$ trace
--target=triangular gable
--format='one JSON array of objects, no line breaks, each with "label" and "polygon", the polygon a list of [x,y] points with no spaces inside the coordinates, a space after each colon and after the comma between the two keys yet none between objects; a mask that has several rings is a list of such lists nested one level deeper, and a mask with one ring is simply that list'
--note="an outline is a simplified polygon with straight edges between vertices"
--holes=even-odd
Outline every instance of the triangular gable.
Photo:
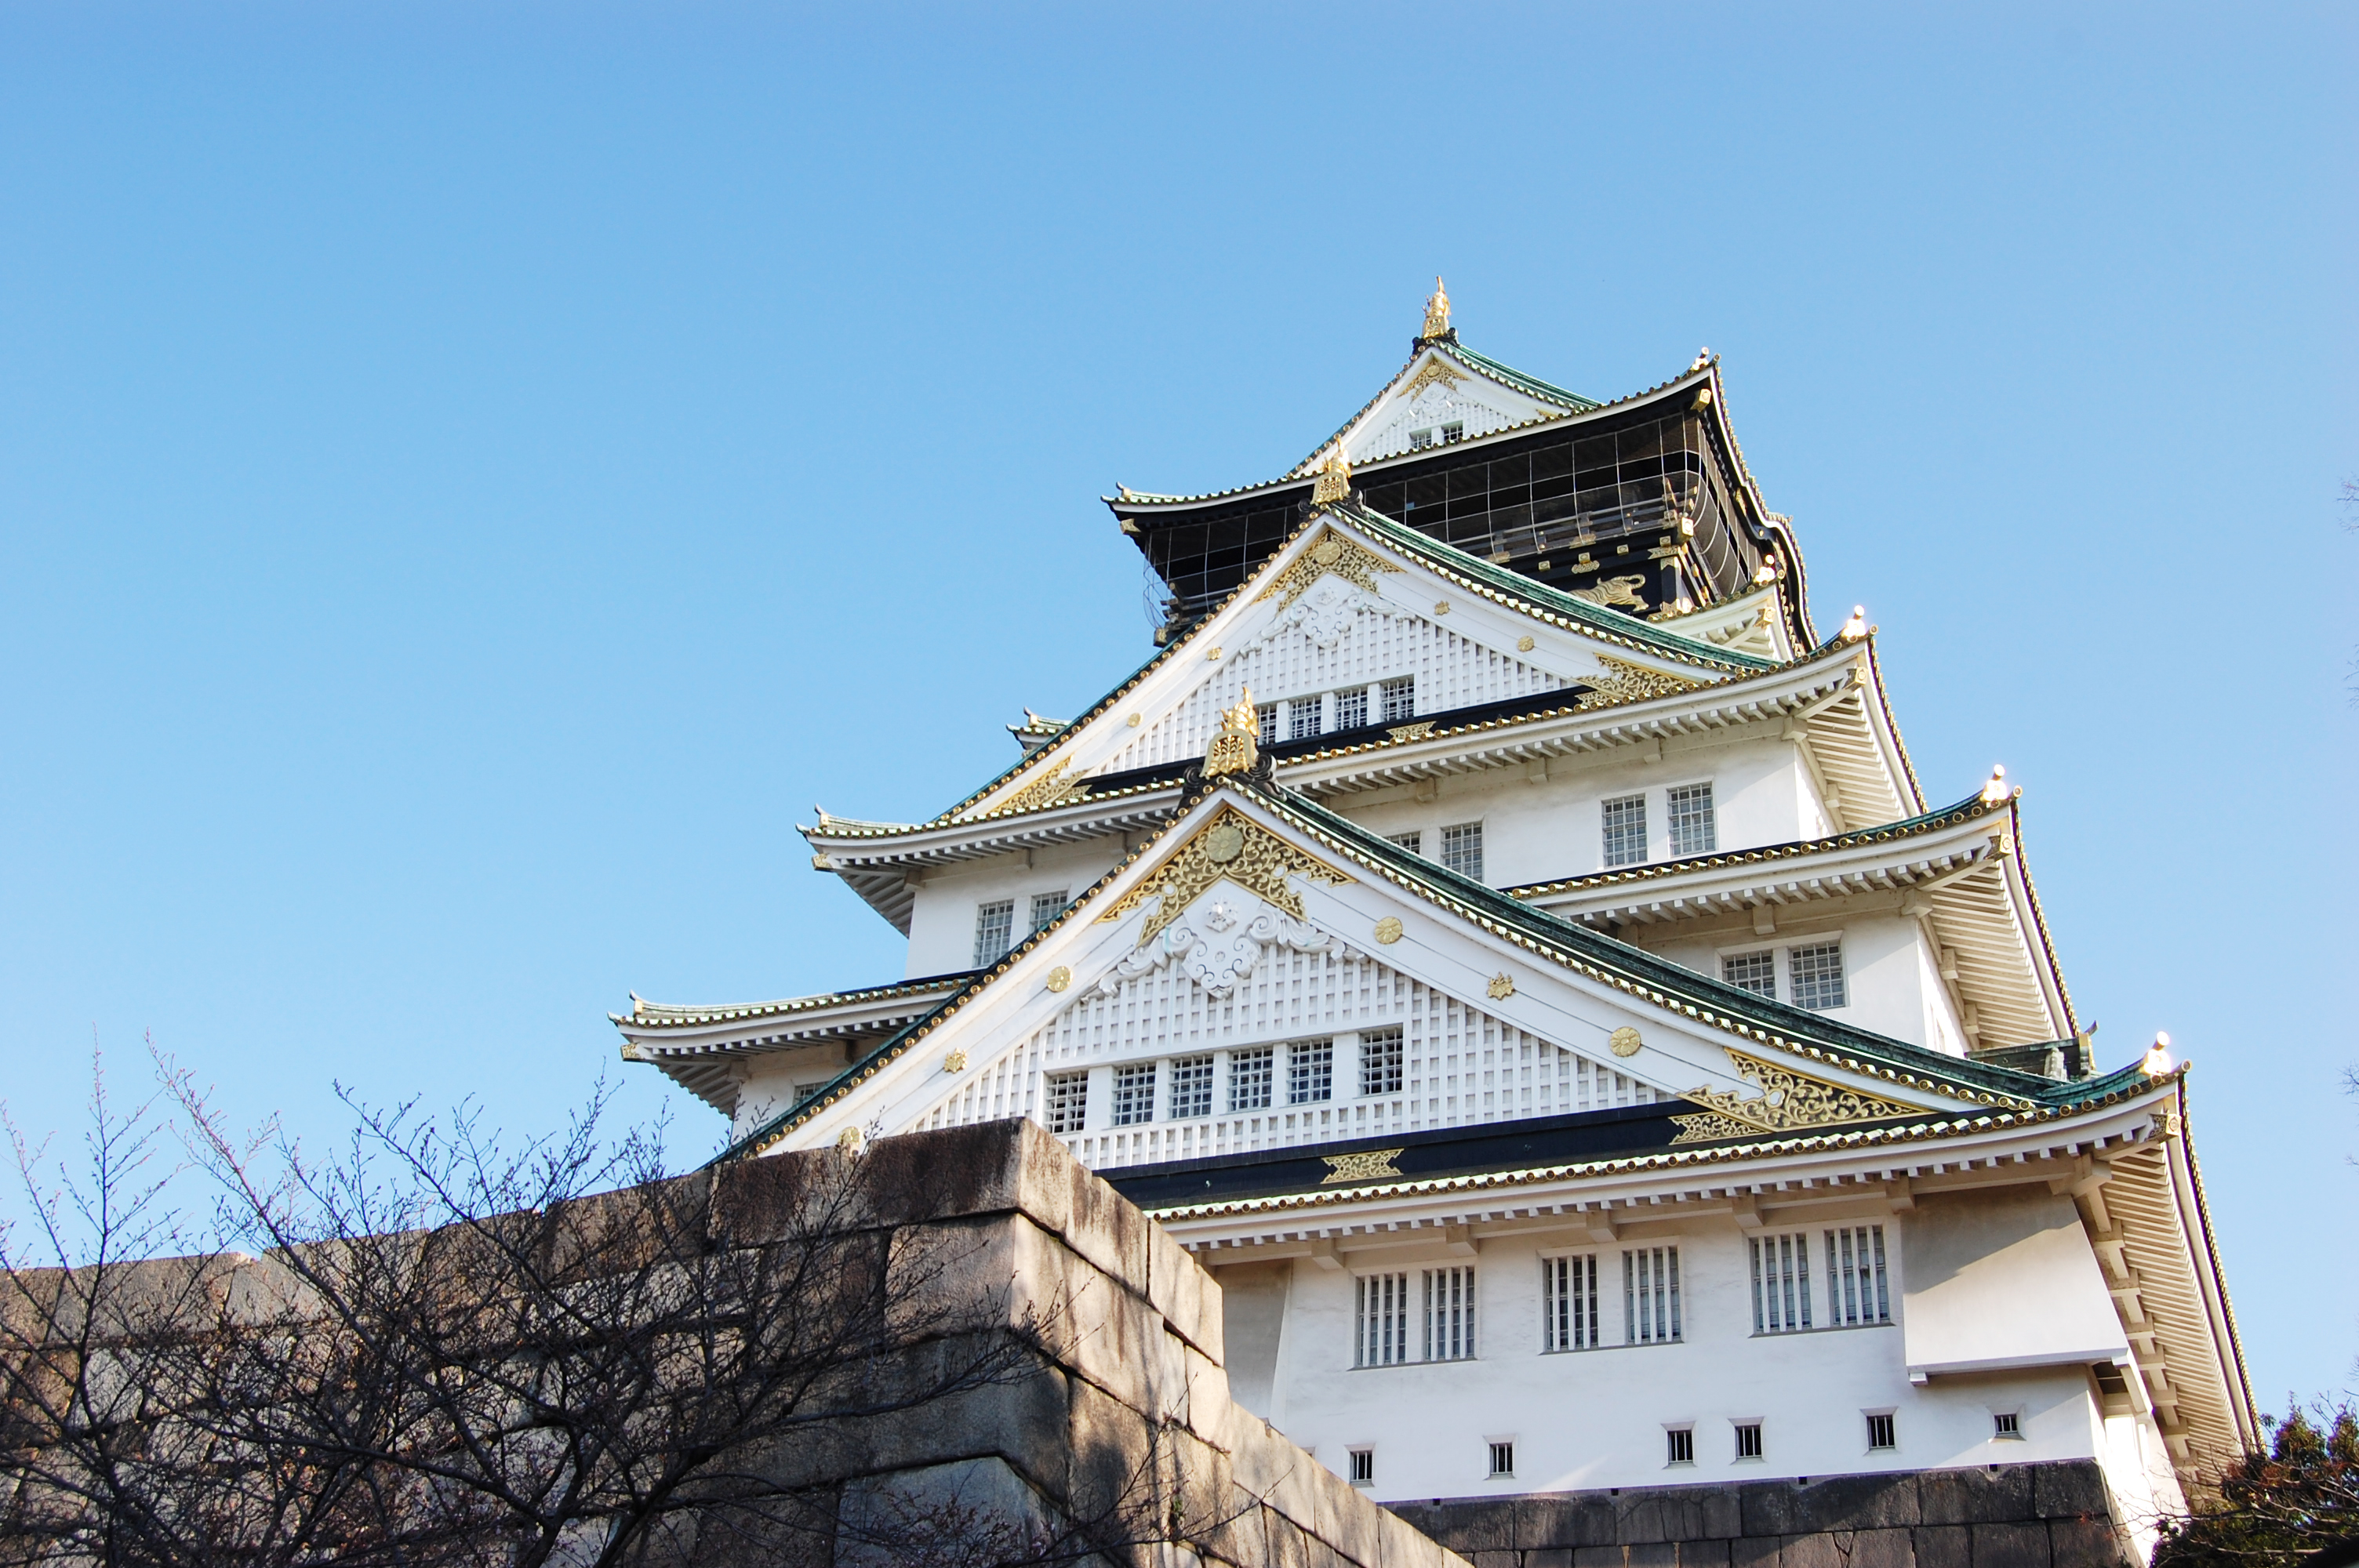
[{"label": "triangular gable", "polygon": [[1348,461],[1356,465],[1548,420],[1598,406],[1593,401],[1551,388],[1458,348],[1453,340],[1427,341],[1377,396],[1293,473],[1306,474],[1340,447]]}]

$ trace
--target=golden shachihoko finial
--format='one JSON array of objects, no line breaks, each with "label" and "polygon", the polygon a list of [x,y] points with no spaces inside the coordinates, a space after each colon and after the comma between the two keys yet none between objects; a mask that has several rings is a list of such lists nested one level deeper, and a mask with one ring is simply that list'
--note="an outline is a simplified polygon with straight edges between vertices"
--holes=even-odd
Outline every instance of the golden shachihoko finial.
[{"label": "golden shachihoko finial", "polygon": [[1441,278],[1437,275],[1435,291],[1427,304],[1421,336],[1426,339],[1440,338],[1451,330],[1451,306]]},{"label": "golden shachihoko finial", "polygon": [[1259,717],[1249,687],[1244,689],[1239,703],[1223,712],[1221,726],[1209,745],[1203,767],[1204,776],[1212,777],[1251,771],[1258,762]]},{"label": "golden shachihoko finial", "polygon": [[1351,467],[1341,444],[1318,470],[1312,501],[1315,505],[1348,501],[1351,492]]}]

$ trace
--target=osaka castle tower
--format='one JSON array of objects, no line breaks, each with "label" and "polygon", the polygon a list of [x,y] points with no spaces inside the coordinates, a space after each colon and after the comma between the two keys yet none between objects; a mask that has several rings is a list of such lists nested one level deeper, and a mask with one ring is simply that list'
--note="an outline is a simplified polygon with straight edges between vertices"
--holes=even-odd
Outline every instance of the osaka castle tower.
[{"label": "osaka castle tower", "polygon": [[1081,714],[1014,724],[1009,767],[924,822],[821,816],[803,831],[817,871],[908,937],[907,979],[787,1000],[697,1007],[639,1002],[614,1019],[624,1047],[731,1119],[730,1160],[1029,1117],[1139,1206],[1218,1279],[1234,1396],[1338,1473],[1387,1503],[2079,1461],[2100,1468],[2120,1519],[2152,1520],[2259,1433],[2189,1133],[2187,1072],[2162,1047],[2103,1071],[2074,1008],[2027,861],[2025,806],[2001,773],[1925,785],[1913,769],[1863,615],[1821,635],[1791,522],[1768,509],[1736,443],[1719,361],[1707,354],[1651,389],[1602,403],[1511,368],[1463,344],[1438,287],[1404,366],[1288,472],[1206,495],[1120,490],[1106,504],[1169,590],[1150,655]]}]

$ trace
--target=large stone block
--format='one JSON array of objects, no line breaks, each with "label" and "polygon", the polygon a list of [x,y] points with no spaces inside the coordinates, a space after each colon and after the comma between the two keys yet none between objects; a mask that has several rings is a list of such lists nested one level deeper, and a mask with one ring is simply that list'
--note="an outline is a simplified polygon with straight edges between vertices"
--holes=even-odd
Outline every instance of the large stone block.
[{"label": "large stone block", "polygon": [[1779,1544],[1779,1568],[1847,1568],[1847,1558],[1851,1541],[1849,1532],[1820,1532],[1780,1537]]},{"label": "large stone block", "polygon": [[1029,1541],[1053,1536],[1063,1521],[1033,1487],[1002,1461],[989,1457],[853,1479],[842,1488],[834,1555],[835,1568],[888,1568],[910,1561],[1016,1558]]},{"label": "large stone block", "polygon": [[1970,1526],[1972,1568],[2050,1568],[2049,1535],[2046,1523],[2035,1521],[2027,1523],[1976,1523]]},{"label": "large stone block", "polygon": [[1708,1486],[1627,1488],[1614,1500],[1617,1539],[1629,1544],[1733,1537],[1743,1529],[1737,1489],[1732,1487]]},{"label": "large stone block", "polygon": [[1224,1361],[1221,1290],[1213,1277],[1160,1227],[1150,1224],[1147,1233],[1147,1299],[1168,1321],[1175,1334],[1215,1362]]},{"label": "large stone block", "polygon": [[1782,1568],[1778,1537],[1739,1537],[1729,1541],[1729,1558],[1731,1568]]},{"label": "large stone block", "polygon": [[1918,1568],[1972,1568],[1970,1528],[1964,1525],[1921,1525],[1912,1531],[1912,1545]]},{"label": "large stone block", "polygon": [[1859,1530],[1854,1537],[1849,1561],[1850,1568],[1916,1568],[1911,1530],[1905,1529],[1871,1529]]},{"label": "large stone block", "polygon": [[2095,1460],[2082,1459],[2008,1467],[2028,1470],[2033,1479],[2033,1511],[2041,1518],[2109,1519],[2114,1517],[2112,1498],[2101,1467]]},{"label": "large stone block", "polygon": [[1731,1568],[1731,1542],[1725,1539],[1679,1542],[1679,1568]]},{"label": "large stone block", "polygon": [[2135,1550],[2124,1532],[2103,1517],[2092,1519],[2053,1519],[2048,1521],[2052,1568],[2130,1568],[2138,1562]]},{"label": "large stone block", "polygon": [[[1789,1531],[1799,1532],[1908,1527],[1919,1523],[1921,1518],[1916,1475],[1909,1473],[1887,1474],[1872,1473],[1829,1476],[1801,1487],[1788,1483],[1790,1494]],[[1746,1531],[1754,1530],[1748,1519]]]},{"label": "large stone block", "polygon": [[1918,1478],[1922,1522],[1929,1524],[1974,1524],[2025,1520],[2034,1518],[2032,1466],[2010,1465],[1998,1467],[1948,1469],[1922,1472]]}]

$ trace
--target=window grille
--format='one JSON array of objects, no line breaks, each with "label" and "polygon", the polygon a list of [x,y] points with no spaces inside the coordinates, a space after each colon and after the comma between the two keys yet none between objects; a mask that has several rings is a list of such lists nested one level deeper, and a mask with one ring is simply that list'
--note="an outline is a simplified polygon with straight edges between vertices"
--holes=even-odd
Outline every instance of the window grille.
[{"label": "window grille", "polygon": [[1013,900],[981,904],[978,909],[974,950],[974,968],[981,968],[996,963],[1011,948],[1014,909]]},{"label": "window grille", "polygon": [[1514,1443],[1495,1441],[1488,1444],[1490,1461],[1489,1475],[1493,1477],[1512,1477],[1514,1474]]},{"label": "window grille", "polygon": [[1086,1072],[1050,1075],[1046,1081],[1045,1106],[1047,1128],[1054,1134],[1076,1133],[1084,1130],[1088,1080]]},{"label": "window grille", "polygon": [[1256,709],[1258,724],[1260,744],[1266,746],[1275,744],[1278,736],[1278,712],[1277,703],[1257,705]]},{"label": "window grille", "polygon": [[1327,1101],[1332,1097],[1332,1041],[1292,1044],[1288,1049],[1288,1104],[1297,1105]]},{"label": "window grille", "polygon": [[1368,696],[1365,687],[1334,693],[1336,710],[1334,729],[1346,730],[1364,727],[1367,721]]},{"label": "window grille", "polygon": [[1111,1123],[1117,1127],[1141,1124],[1152,1121],[1156,1071],[1156,1064],[1147,1063],[1115,1067],[1114,1072]]},{"label": "window grille", "polygon": [[1269,1046],[1233,1052],[1231,1055],[1229,1110],[1235,1112],[1268,1108],[1272,1103],[1274,1050]]},{"label": "window grille", "polygon": [[1172,1062],[1169,1092],[1170,1119],[1177,1119],[1208,1117],[1212,1113],[1213,1058],[1208,1054],[1176,1059]]},{"label": "window grille", "polygon": [[1484,877],[1483,824],[1478,822],[1441,827],[1441,862],[1446,869],[1478,881]]},{"label": "window grille", "polygon": [[1422,855],[1422,830],[1413,830],[1408,832],[1389,837],[1388,841],[1404,849],[1413,854]]},{"label": "window grille", "polygon": [[1410,436],[1410,449],[1415,450],[1423,449],[1435,445],[1435,432],[1430,428],[1411,431]]},{"label": "window grille", "polygon": [[1667,1429],[1667,1462],[1671,1465],[1691,1465],[1693,1461],[1693,1430],[1687,1428]]},{"label": "window grille", "polygon": [[1789,949],[1788,968],[1791,1000],[1796,1006],[1816,1011],[1834,1010],[1848,1005],[1841,943],[1833,942]]},{"label": "window grille", "polygon": [[1674,857],[1710,854],[1716,850],[1716,828],[1712,785],[1708,783],[1677,787],[1667,791],[1667,823],[1669,838],[1669,853]]},{"label": "window grille", "polygon": [[1059,890],[1052,892],[1033,895],[1030,902],[1030,931],[1036,933],[1045,928],[1063,911],[1069,902],[1067,890]]},{"label": "window grille", "polygon": [[1367,1096],[1393,1095],[1401,1092],[1403,1082],[1404,1046],[1402,1030],[1395,1028],[1364,1033],[1362,1037],[1361,1054],[1361,1094]]},{"label": "window grille", "polygon": [[1835,1327],[1889,1324],[1889,1294],[1883,1227],[1875,1225],[1827,1230],[1824,1234],[1828,1276],[1828,1315]]},{"label": "window grille", "polygon": [[1758,1459],[1763,1456],[1762,1430],[1760,1423],[1738,1423],[1734,1428],[1734,1457],[1739,1460]]},{"label": "window grille", "polygon": [[1792,1333],[1812,1327],[1810,1266],[1807,1252],[1807,1232],[1753,1237],[1749,1240],[1755,1334]]},{"label": "window grille", "polygon": [[1415,717],[1415,680],[1412,676],[1383,682],[1381,686],[1382,722],[1388,724],[1406,723]]},{"label": "window grille", "polygon": [[1439,427],[1440,441],[1445,444],[1456,442],[1463,438],[1464,429],[1462,422],[1449,422]]},{"label": "window grille", "polygon": [[1603,863],[1608,868],[1644,863],[1647,858],[1647,843],[1645,795],[1641,794],[1602,801],[1601,806],[1603,829]]},{"label": "window grille", "polygon": [[1355,1282],[1355,1368],[1397,1365],[1409,1361],[1408,1273],[1397,1272],[1359,1276]]},{"label": "window grille", "polygon": [[792,1104],[793,1108],[799,1108],[826,1087],[830,1079],[794,1086]]},{"label": "window grille", "polygon": [[1776,994],[1775,950],[1765,950],[1759,952],[1729,956],[1723,958],[1723,979],[1731,985],[1774,1000]]},{"label": "window grille", "polygon": [[1670,1247],[1625,1250],[1625,1343],[1635,1345],[1672,1342],[1683,1337],[1678,1248]]},{"label": "window grille", "polygon": [[1866,1423],[1869,1450],[1889,1450],[1897,1448],[1894,1415],[1889,1412],[1866,1414]]},{"label": "window grille", "polygon": [[1472,1358],[1474,1355],[1474,1276],[1472,1265],[1424,1271],[1424,1359],[1435,1361]]},{"label": "window grille", "polygon": [[1374,1479],[1373,1450],[1368,1448],[1356,1448],[1350,1451],[1351,1481],[1355,1484],[1372,1483]]},{"label": "window grille", "polygon": [[2001,1440],[2019,1440],[2022,1436],[2019,1415],[2017,1411],[1994,1412],[1994,1438]]},{"label": "window grille", "polygon": [[1290,739],[1299,740],[1315,737],[1321,732],[1323,697],[1313,697],[1291,701],[1287,705]]},{"label": "window grille", "polygon": [[1549,1352],[1593,1348],[1601,1345],[1597,1260],[1593,1255],[1542,1259],[1543,1351]]}]

